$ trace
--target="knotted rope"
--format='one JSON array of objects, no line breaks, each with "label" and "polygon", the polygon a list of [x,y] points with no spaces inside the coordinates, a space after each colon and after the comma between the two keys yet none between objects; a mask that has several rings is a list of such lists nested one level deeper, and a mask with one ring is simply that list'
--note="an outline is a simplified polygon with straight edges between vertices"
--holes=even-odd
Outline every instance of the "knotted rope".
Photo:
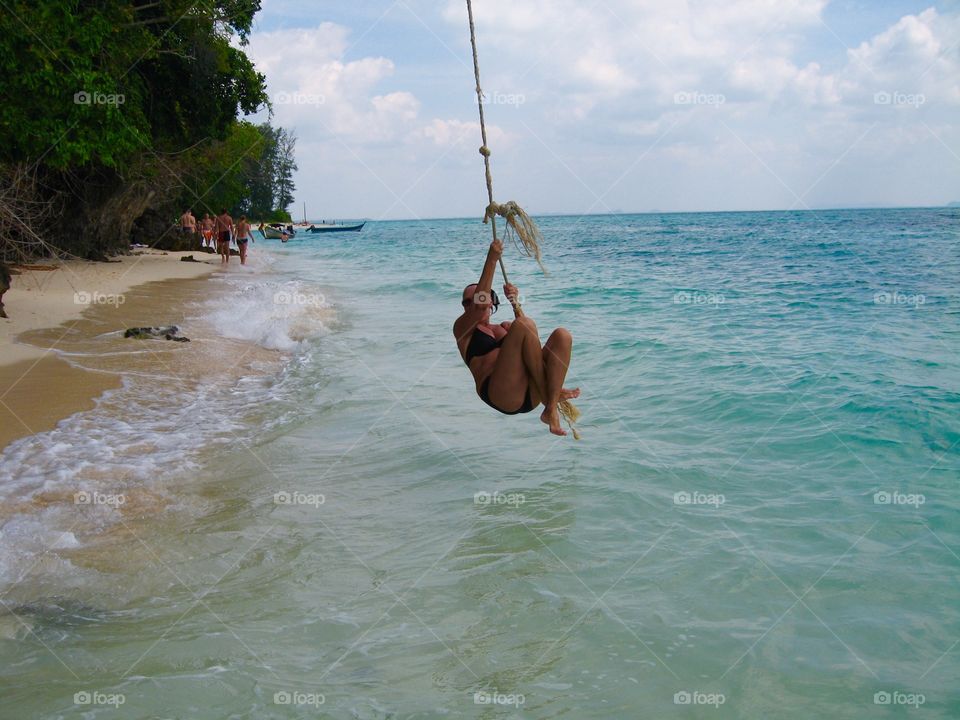
[{"label": "knotted rope", "polygon": [[[494,199],[490,158],[491,152],[488,145],[483,102],[474,18],[471,0],[466,0],[469,25],[482,145],[478,150],[484,159],[488,204],[485,210],[483,222],[490,223],[493,239],[497,240],[496,216],[502,217],[507,225],[506,235],[513,240],[518,250],[529,257],[533,257],[544,272],[540,247],[543,238],[537,226],[527,213],[513,200],[499,205]],[[558,410],[569,426],[575,439],[579,439],[579,433],[573,425],[581,415],[579,411],[569,400],[563,400],[558,403]],[[517,298],[509,298],[517,317],[524,316]],[[502,256],[499,259],[499,266],[505,283],[509,283]]]}]

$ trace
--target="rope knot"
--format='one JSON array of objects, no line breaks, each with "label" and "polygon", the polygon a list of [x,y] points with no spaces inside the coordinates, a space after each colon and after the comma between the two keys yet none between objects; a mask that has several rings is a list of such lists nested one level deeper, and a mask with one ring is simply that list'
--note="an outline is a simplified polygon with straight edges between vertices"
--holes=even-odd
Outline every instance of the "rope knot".
[{"label": "rope knot", "polygon": [[546,274],[546,270],[543,265],[539,246],[542,241],[542,237],[539,230],[534,222],[524,210],[514,201],[508,201],[501,204],[492,202],[486,207],[483,222],[486,223],[497,216],[503,217],[507,226],[507,237],[512,237],[519,250],[524,254],[535,259]]},{"label": "rope knot", "polygon": [[485,157],[490,157],[491,153],[491,152],[488,147],[482,145],[479,149],[479,153]]}]

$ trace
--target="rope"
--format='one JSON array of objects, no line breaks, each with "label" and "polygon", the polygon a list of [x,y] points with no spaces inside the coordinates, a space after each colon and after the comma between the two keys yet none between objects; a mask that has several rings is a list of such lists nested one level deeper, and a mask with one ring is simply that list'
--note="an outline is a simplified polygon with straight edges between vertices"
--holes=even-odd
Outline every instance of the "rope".
[{"label": "rope", "polygon": [[[494,242],[497,238],[496,216],[502,217],[506,223],[508,237],[512,233],[517,248],[526,255],[534,258],[545,273],[539,248],[542,237],[536,225],[526,212],[514,201],[499,204],[494,201],[492,176],[490,158],[491,154],[487,138],[474,18],[471,0],[466,0],[468,15],[473,64],[482,143],[479,152],[484,157],[485,177],[488,199],[483,221],[490,223]],[[558,410],[569,426],[575,439],[579,439],[579,434],[574,425],[581,413],[568,399],[558,402]],[[523,317],[522,309],[516,298],[509,298],[517,317]],[[499,259],[499,266],[505,283],[509,283],[502,256]]]},{"label": "rope", "polygon": [[[497,240],[496,216],[503,217],[507,227],[507,235],[514,239],[516,247],[524,254],[535,259],[545,273],[540,250],[542,237],[536,225],[526,212],[514,201],[501,204],[494,201],[492,175],[490,159],[491,153],[488,143],[483,103],[483,93],[481,85],[475,27],[471,0],[467,0],[470,35],[482,144],[479,150],[484,159],[485,177],[488,199],[488,203],[484,216],[484,223],[490,222],[493,239]],[[505,282],[509,282],[502,257],[498,261]],[[512,303],[519,316],[522,315],[519,304]]]},{"label": "rope", "polygon": [[[483,103],[483,93],[481,85],[475,27],[471,0],[467,0],[467,5],[475,82],[475,89],[477,96],[482,143],[479,151],[484,159],[486,185],[488,197],[488,212],[484,218],[484,222],[490,221],[493,239],[497,239],[495,214],[490,216],[489,209],[497,206],[493,198],[493,185],[490,158],[491,153],[487,144],[487,134],[486,130]],[[502,255],[498,262],[505,283],[509,282],[503,261]],[[515,310],[522,314],[519,304],[511,300]]]}]

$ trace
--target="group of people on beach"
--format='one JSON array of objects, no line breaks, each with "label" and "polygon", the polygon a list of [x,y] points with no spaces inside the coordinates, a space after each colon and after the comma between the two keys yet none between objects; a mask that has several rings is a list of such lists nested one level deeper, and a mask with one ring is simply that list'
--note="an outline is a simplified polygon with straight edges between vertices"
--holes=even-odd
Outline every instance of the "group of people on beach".
[{"label": "group of people on beach", "polygon": [[245,215],[241,215],[236,224],[225,208],[221,208],[220,213],[212,218],[207,212],[199,223],[193,214],[191,209],[187,209],[180,218],[181,233],[195,238],[199,231],[201,247],[215,248],[221,259],[222,264],[229,263],[231,241],[236,242],[242,266],[246,264],[248,243],[254,241],[251,226]]}]

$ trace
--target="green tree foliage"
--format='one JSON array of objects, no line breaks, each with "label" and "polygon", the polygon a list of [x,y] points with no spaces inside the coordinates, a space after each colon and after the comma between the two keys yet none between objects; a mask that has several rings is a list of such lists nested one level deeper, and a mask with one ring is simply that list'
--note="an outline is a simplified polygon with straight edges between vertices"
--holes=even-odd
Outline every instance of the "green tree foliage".
[{"label": "green tree foliage", "polygon": [[[4,0],[0,5],[0,73],[4,90],[0,111],[0,168],[31,168],[46,196],[37,200],[55,200],[61,217],[72,221],[42,229],[58,247],[93,258],[126,245],[132,225],[145,213],[161,216],[186,203],[202,213],[204,207],[271,211],[292,200],[293,137],[285,131],[236,120],[268,105],[265,82],[243,50],[261,0],[33,0]],[[0,245],[16,241],[15,233],[4,235],[0,226]]]},{"label": "green tree foliage", "polygon": [[184,175],[184,191],[179,198],[182,207],[192,207],[195,212],[218,213],[221,208],[226,208],[234,215],[244,214],[259,219],[281,220],[290,219],[286,209],[292,201],[293,184],[292,173],[297,167],[293,158],[295,137],[283,128],[275,128],[268,124],[255,125],[242,121],[234,124],[225,140],[209,144]]},{"label": "green tree foliage", "polygon": [[0,147],[0,158],[8,162],[35,161],[40,158],[50,167],[63,169],[92,164],[116,168],[141,151],[172,152],[204,138],[224,138],[238,112],[252,112],[267,102],[263,79],[243,52],[229,44],[233,35],[245,41],[260,0],[220,0],[195,4],[184,0],[107,0],[99,2],[75,0],[5,0],[0,17],[0,68],[6,88],[0,110],[0,124],[6,140]]},{"label": "green tree foliage", "polygon": [[295,153],[296,137],[294,133],[283,128],[279,128],[276,137],[273,184],[276,189],[275,207],[285,211],[293,201],[293,193],[296,188],[292,178],[293,172],[297,170],[295,159]]}]

